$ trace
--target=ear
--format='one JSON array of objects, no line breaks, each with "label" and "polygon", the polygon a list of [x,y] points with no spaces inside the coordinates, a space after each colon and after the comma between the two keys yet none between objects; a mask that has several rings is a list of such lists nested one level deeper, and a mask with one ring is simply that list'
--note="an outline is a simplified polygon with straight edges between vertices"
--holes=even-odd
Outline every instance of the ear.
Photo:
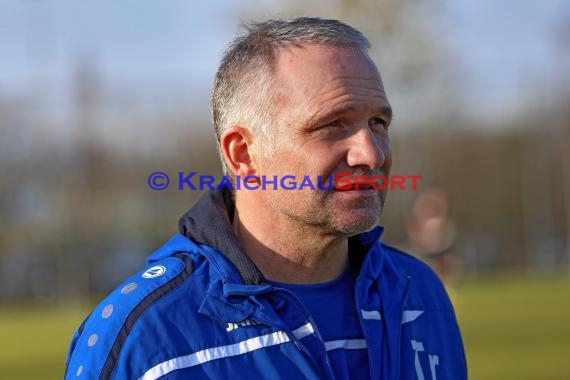
[{"label": "ear", "polygon": [[243,178],[249,175],[255,175],[256,169],[251,155],[252,151],[250,150],[252,142],[252,136],[249,130],[240,126],[232,126],[223,133],[220,138],[220,148],[226,162],[228,169],[233,173],[234,177],[239,176]]}]

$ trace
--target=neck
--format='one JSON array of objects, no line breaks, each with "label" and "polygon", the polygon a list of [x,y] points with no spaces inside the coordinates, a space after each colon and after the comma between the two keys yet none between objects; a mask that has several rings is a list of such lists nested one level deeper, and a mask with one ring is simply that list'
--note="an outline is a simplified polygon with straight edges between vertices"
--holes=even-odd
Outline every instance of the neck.
[{"label": "neck", "polygon": [[[334,279],[341,275],[348,262],[348,238],[336,235],[326,234],[314,227],[300,224],[295,221],[271,218],[271,216],[260,215],[260,208],[250,207],[240,207],[238,198],[236,201],[236,209],[232,223],[233,230],[245,252],[259,268],[266,278],[279,282],[295,284],[306,284],[326,282]],[[250,213],[246,210],[255,210]]]}]

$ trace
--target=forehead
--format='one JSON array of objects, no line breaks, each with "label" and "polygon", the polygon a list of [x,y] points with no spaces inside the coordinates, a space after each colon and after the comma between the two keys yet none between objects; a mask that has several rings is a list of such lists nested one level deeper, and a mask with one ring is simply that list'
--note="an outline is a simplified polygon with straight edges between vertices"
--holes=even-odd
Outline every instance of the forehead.
[{"label": "forehead", "polygon": [[[304,45],[281,48],[278,53],[277,60],[277,70],[281,75],[285,76],[292,71],[299,73],[319,72],[323,74],[339,71],[353,72],[356,74],[365,74],[378,75],[378,71],[375,65],[367,53],[356,47],[350,46],[323,45],[313,44],[304,44]],[[322,70],[324,65],[326,65],[327,70]]]},{"label": "forehead", "polygon": [[282,94],[290,105],[300,112],[311,112],[324,107],[334,106],[340,103],[352,103],[356,108],[365,107],[376,108],[386,106],[387,102],[380,75],[376,66],[367,53],[363,52],[356,47],[344,46],[302,45],[304,46],[282,49],[279,53],[275,73],[275,77]]}]

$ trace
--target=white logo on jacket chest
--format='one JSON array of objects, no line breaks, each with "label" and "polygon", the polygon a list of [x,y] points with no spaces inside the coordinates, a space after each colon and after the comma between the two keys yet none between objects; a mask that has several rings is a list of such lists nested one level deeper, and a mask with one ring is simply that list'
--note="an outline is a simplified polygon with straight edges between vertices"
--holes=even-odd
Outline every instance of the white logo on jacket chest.
[{"label": "white logo on jacket chest", "polygon": [[256,321],[251,319],[247,319],[243,321],[238,323],[227,323],[226,331],[229,332],[237,329],[241,327],[253,325],[257,325],[260,323]]},{"label": "white logo on jacket chest", "polygon": [[[417,380],[425,380],[424,373],[420,361],[420,352],[424,352],[425,349],[422,341],[411,340],[412,349],[414,350],[415,354],[414,363],[417,376]],[[433,355],[428,353],[429,365],[430,366],[431,378],[433,380],[437,380],[436,368],[439,364],[439,355]]]}]

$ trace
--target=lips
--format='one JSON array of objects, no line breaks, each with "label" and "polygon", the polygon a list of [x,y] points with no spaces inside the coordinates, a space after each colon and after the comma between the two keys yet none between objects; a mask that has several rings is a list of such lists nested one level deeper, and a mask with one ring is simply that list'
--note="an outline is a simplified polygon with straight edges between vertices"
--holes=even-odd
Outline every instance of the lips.
[{"label": "lips", "polygon": [[[370,190],[374,188],[369,184],[363,184],[361,183],[357,184],[351,181],[350,185],[350,187],[348,183],[344,183],[341,185],[333,185],[333,188],[338,191],[357,191]],[[358,185],[358,189],[356,188]]]},{"label": "lips", "polygon": [[376,174],[368,172],[358,172],[354,173],[346,172],[339,172],[334,176],[334,180],[333,185],[334,189],[340,191],[358,191],[371,190],[369,189],[379,190],[378,181],[381,178],[385,178],[380,174]]}]

